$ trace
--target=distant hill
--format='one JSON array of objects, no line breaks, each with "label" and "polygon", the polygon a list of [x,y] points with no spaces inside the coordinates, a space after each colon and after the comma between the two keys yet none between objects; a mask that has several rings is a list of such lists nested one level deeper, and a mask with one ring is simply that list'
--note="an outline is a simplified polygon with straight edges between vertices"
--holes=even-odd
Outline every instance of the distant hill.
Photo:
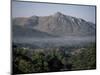
[{"label": "distant hill", "polygon": [[18,37],[27,37],[25,38],[30,37],[37,37],[41,38],[42,36],[42,38],[47,37],[53,37],[53,36],[45,32],[42,32],[38,30],[24,27],[23,26],[15,25],[14,24],[13,28],[12,32],[13,30],[12,34],[13,32],[13,37],[17,38]]}]

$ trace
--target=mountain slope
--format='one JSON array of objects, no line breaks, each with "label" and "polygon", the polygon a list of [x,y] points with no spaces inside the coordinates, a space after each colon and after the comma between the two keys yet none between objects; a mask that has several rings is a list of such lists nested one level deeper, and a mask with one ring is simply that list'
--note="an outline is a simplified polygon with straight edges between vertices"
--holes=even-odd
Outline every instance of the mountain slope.
[{"label": "mountain slope", "polygon": [[14,25],[13,28],[12,32],[13,31],[12,33],[14,38],[20,37],[19,38],[23,37],[28,38],[26,37],[31,37],[36,38],[37,37],[41,38],[42,36],[42,38],[47,37],[53,37],[53,36],[47,33],[43,32],[33,29],[27,28],[22,26],[16,25]]},{"label": "mountain slope", "polygon": [[53,35],[63,36],[74,35],[94,35],[95,33],[95,28],[94,27],[95,25],[86,21],[82,19],[77,18],[70,16],[64,15],[61,13],[58,12],[53,15],[45,17],[40,17],[39,20],[39,24],[33,28],[37,28],[35,29],[46,32]]}]

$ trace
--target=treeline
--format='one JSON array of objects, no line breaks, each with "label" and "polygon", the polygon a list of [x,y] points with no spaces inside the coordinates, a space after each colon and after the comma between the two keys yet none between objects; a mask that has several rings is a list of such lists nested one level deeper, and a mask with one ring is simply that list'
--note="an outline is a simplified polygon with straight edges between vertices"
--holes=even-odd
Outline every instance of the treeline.
[{"label": "treeline", "polygon": [[20,48],[14,45],[13,46],[13,74],[17,74],[30,73],[34,73],[49,72],[65,71],[77,70],[81,70],[94,69],[96,68],[96,48],[95,44],[92,44],[87,47],[83,48],[79,48],[79,52],[73,52],[78,50],[77,49],[77,48],[73,48],[73,51],[72,52],[68,52],[69,50],[68,51],[66,50],[70,48],[63,47],[55,48],[41,49],[37,48],[39,49],[33,49],[33,51],[30,51],[30,49],[24,48]]}]

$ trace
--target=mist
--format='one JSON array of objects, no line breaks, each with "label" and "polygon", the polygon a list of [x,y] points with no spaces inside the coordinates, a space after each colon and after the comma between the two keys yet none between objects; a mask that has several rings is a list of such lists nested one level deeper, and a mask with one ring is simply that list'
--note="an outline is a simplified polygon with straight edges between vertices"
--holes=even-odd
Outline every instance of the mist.
[{"label": "mist", "polygon": [[23,37],[25,38],[19,37],[13,39],[15,43],[28,44],[32,44],[36,45],[40,47],[53,47],[66,46],[64,45],[68,46],[81,45],[85,45],[90,43],[94,43],[96,38],[94,36],[90,36],[82,37],[83,36],[79,37],[75,36],[71,37],[73,36],[67,36],[69,37],[64,37],[50,38],[29,38]]}]

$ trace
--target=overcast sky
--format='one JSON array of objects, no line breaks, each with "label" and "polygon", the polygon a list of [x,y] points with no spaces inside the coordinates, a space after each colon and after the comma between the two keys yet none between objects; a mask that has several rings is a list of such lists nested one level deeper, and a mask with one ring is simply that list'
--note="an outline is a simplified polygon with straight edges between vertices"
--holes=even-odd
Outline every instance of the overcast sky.
[{"label": "overcast sky", "polygon": [[95,10],[95,6],[85,6],[75,5],[71,5],[65,4],[67,5],[63,4],[52,4],[40,3],[26,2],[19,2],[13,1],[12,4],[12,17],[27,17],[35,15],[40,16],[44,16],[51,15],[57,12],[60,12],[66,15],[69,15],[75,17],[82,18],[88,21],[95,23],[95,16],[96,18],[95,13],[96,13]]}]

